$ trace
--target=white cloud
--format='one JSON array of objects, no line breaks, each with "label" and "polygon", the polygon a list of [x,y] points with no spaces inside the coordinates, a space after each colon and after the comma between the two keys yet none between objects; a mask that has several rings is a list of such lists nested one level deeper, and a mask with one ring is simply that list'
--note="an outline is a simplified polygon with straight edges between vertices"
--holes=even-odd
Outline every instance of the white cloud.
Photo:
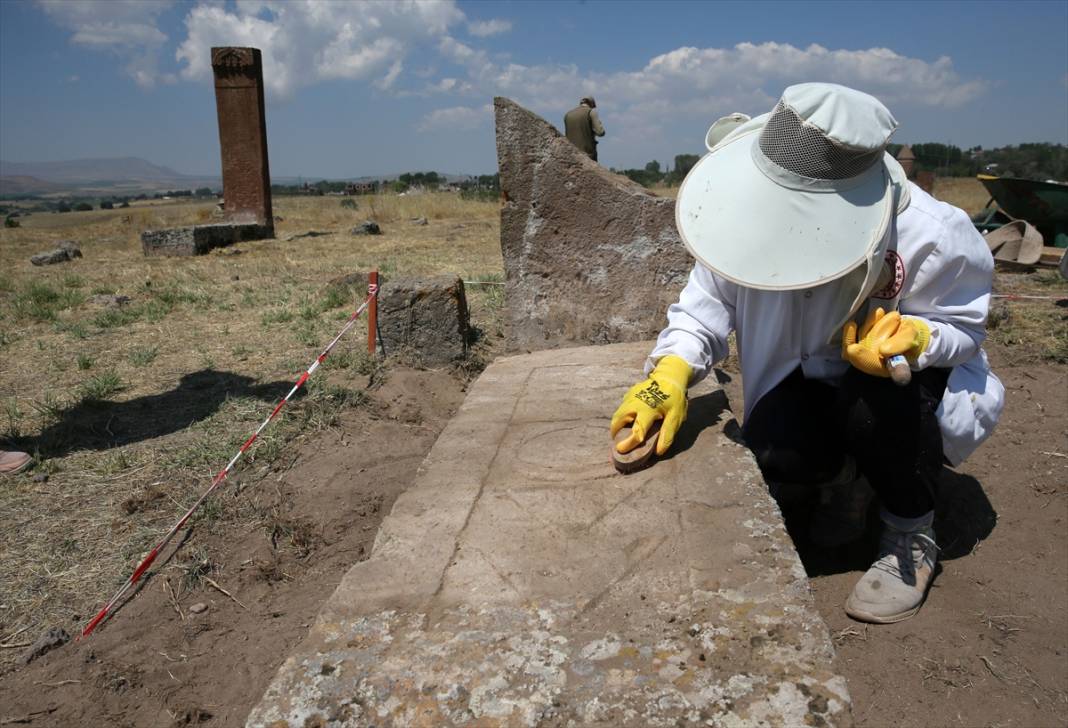
[{"label": "white cloud", "polygon": [[71,43],[94,49],[112,52],[124,62],[124,70],[141,86],[150,87],[161,79],[158,69],[159,52],[168,38],[157,26],[159,16],[174,3],[170,0],[155,2],[144,2],[140,0],[80,0],[74,3],[63,0],[38,0],[38,4],[56,24],[72,32]]},{"label": "white cloud", "polygon": [[667,124],[683,116],[709,121],[736,110],[754,114],[770,110],[783,87],[802,81],[836,82],[866,91],[883,100],[892,111],[897,106],[916,106],[952,109],[981,96],[990,85],[985,81],[962,79],[947,56],[931,61],[901,55],[885,48],[831,50],[815,44],[804,48],[775,43],[743,43],[727,48],[681,47],[654,57],[638,70],[608,72],[585,71],[574,65],[531,65],[491,61],[485,53],[446,36],[439,44],[439,51],[449,60],[464,67],[467,78],[443,87],[444,79],[427,90],[477,97],[503,94],[554,119],[587,94],[597,95],[603,118],[613,120],[613,137],[622,142],[646,142],[662,133]]},{"label": "white cloud", "polygon": [[492,104],[486,104],[478,107],[459,106],[435,110],[426,116],[417,127],[419,131],[464,130],[471,130],[484,125],[488,126],[492,119],[493,108]]},{"label": "white cloud", "polygon": [[177,50],[177,58],[184,66],[180,75],[187,80],[210,78],[210,47],[225,45],[247,45],[261,49],[264,62],[264,81],[269,91],[284,97],[291,95],[298,88],[333,79],[368,80],[380,75],[376,84],[381,88],[391,88],[401,73],[403,60],[413,47],[434,42],[447,33],[449,27],[464,20],[464,15],[451,0],[367,0],[341,3],[306,0],[301,2],[278,0],[239,0],[234,7],[199,5],[191,10],[185,20],[188,36]]},{"label": "white cloud", "polygon": [[[873,93],[893,110],[899,106],[953,109],[987,92],[987,81],[962,78],[948,56],[930,60],[902,55],[888,48],[830,49],[814,44],[803,48],[784,43],[742,43],[727,47],[680,47],[653,57],[633,69],[594,70],[571,64],[522,64],[479,48],[480,39],[512,30],[507,19],[471,20],[450,0],[362,0],[358,2],[332,2],[328,0],[201,0],[185,16],[185,34],[175,54],[184,81],[210,79],[210,47],[224,45],[254,46],[262,50],[267,91],[275,97],[291,97],[298,89],[333,80],[356,80],[398,97],[444,98],[447,107],[429,113],[417,124],[420,129],[473,128],[489,119],[486,102],[492,95],[505,95],[555,120],[584,94],[597,96],[614,140],[647,143],[679,117],[707,121],[733,111],[760,113],[769,109],[783,88],[792,83],[814,80],[837,82]],[[158,27],[161,13],[174,3],[133,0],[37,0],[41,8],[58,24],[72,32],[72,43],[118,54],[128,74],[143,86],[176,81],[177,75],[159,72],[158,58],[168,39]],[[456,39],[456,30],[467,29],[468,43]],[[405,64],[415,55],[415,69]]]},{"label": "white cloud", "polygon": [[504,19],[492,19],[487,21],[470,21],[467,25],[468,32],[472,35],[478,37],[486,37],[509,32],[512,28],[512,22]]},{"label": "white cloud", "polygon": [[383,90],[387,90],[391,88],[403,69],[403,62],[399,60],[393,63],[384,77],[375,81],[375,86]]}]

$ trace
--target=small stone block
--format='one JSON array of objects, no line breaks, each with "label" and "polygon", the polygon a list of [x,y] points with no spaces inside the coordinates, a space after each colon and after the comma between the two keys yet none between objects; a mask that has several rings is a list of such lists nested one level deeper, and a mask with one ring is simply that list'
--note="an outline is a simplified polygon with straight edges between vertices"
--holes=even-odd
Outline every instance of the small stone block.
[{"label": "small stone block", "polygon": [[388,356],[398,356],[404,360],[419,366],[435,367],[446,366],[465,357],[469,338],[469,317],[463,281],[449,276],[429,278],[397,278],[382,285],[378,306],[379,329],[384,353]]}]

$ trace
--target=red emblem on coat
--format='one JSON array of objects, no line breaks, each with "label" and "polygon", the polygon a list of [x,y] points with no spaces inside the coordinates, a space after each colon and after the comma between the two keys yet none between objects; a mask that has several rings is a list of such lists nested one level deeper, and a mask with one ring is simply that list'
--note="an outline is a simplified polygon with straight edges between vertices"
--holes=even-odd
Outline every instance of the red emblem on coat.
[{"label": "red emblem on coat", "polygon": [[884,264],[889,276],[885,285],[872,294],[872,298],[887,299],[897,298],[903,288],[906,274],[904,263],[900,255],[896,251],[890,250],[886,252]]}]

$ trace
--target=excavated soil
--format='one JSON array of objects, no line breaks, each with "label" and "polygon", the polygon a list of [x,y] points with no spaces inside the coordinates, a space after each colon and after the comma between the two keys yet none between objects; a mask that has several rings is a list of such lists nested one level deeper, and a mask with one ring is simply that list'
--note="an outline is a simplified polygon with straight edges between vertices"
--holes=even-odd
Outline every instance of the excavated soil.
[{"label": "excavated soil", "polygon": [[[396,498],[413,479],[418,466],[463,397],[463,383],[448,373],[394,369],[380,388],[373,390],[375,416],[367,417],[366,407],[348,416],[341,425],[306,445],[288,470],[260,481],[254,487],[278,490],[279,513],[271,528],[239,533],[204,544],[210,552],[229,556],[213,567],[211,579],[232,595],[232,599],[203,580],[180,592],[177,608],[168,591],[189,577],[159,565],[137,594],[90,638],[53,651],[0,680],[0,725],[61,726],[239,726],[289,652],[303,637],[319,609],[349,567],[369,554],[379,525]],[[190,613],[190,606],[200,603],[209,607],[200,614]]]},{"label": "excavated soil", "polygon": [[[255,486],[275,488],[286,507],[271,532],[232,533],[212,551],[228,555],[212,577],[233,599],[203,581],[182,592],[176,608],[165,585],[176,583],[166,566],[158,568],[139,593],[89,641],[69,644],[0,679],[0,725],[61,726],[238,726],[349,566],[368,555],[379,524],[464,396],[461,381],[439,373],[397,369],[375,394],[379,417],[354,416],[304,447],[290,469]],[[840,607],[869,559],[864,544],[836,552],[804,552],[818,605],[838,646],[838,670],[848,678],[860,726],[1064,726],[1068,721],[1068,543],[1065,538],[1068,513],[1068,366],[1051,363],[1018,365],[995,347],[992,360],[1010,395],[998,432],[963,468],[945,471],[936,525],[943,549],[941,569],[924,610],[912,620],[894,626],[867,626],[848,620]],[[199,601],[209,608],[198,615],[188,608]],[[726,386],[730,394],[740,388],[737,376]]]}]

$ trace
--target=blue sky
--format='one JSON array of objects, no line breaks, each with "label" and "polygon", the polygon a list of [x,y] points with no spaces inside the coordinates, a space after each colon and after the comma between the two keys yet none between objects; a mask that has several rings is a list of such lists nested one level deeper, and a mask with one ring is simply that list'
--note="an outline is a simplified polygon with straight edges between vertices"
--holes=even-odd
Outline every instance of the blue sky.
[{"label": "blue sky", "polygon": [[270,162],[274,176],[346,177],[431,169],[455,173],[484,173],[496,170],[491,104],[493,95],[508,95],[560,126],[562,115],[583,94],[594,93],[608,134],[600,146],[600,162],[611,167],[641,166],[653,158],[668,163],[676,153],[699,153],[708,124],[733,110],[754,114],[769,110],[784,86],[805,80],[835,81],[880,96],[901,123],[895,142],[938,141],[986,147],[1032,141],[1068,142],[1068,2],[868,3],[563,2],[509,2],[274,0],[141,2],[137,0],[6,0],[0,3],[0,158],[10,161],[49,161],[91,157],[138,156],[189,174],[218,175],[219,155],[208,49],[214,45],[252,45],[264,49]]}]

